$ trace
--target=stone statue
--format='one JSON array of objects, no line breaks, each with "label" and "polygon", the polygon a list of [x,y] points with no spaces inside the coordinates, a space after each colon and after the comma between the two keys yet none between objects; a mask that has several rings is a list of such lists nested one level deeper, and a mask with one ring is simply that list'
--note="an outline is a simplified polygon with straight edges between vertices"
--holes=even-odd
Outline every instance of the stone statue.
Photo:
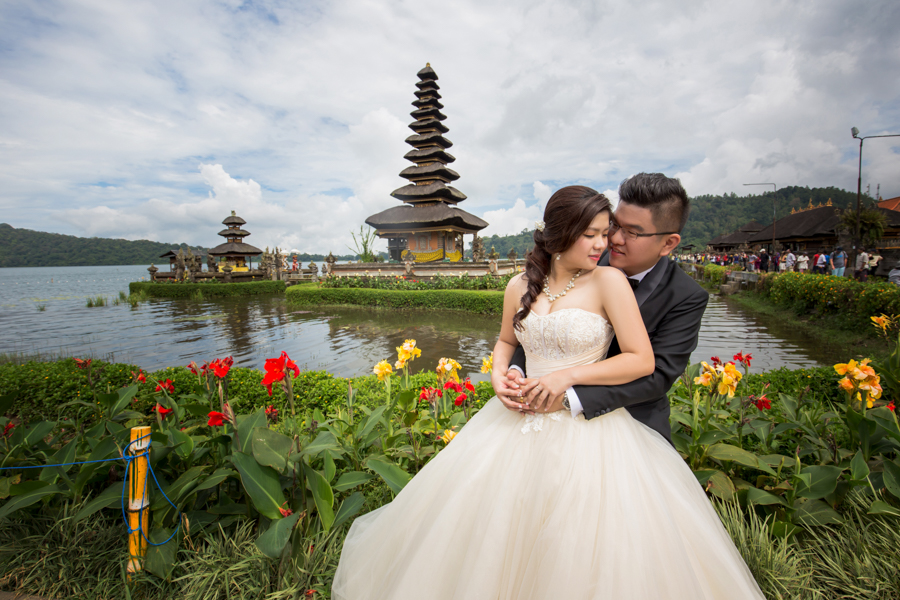
[{"label": "stone statue", "polygon": [[274,275],[273,280],[277,281],[282,279],[282,272],[284,257],[281,253],[280,249],[277,246],[275,249],[275,264]]},{"label": "stone statue", "polygon": [[156,273],[157,273],[159,269],[154,266],[156,265],[152,264],[150,265],[152,266],[147,269],[150,274],[150,279],[151,283],[156,281]]},{"label": "stone statue", "polygon": [[492,246],[491,249],[490,253],[488,254],[488,258],[495,261],[500,258],[500,254],[496,251],[494,246]]},{"label": "stone statue", "polygon": [[175,262],[175,273],[176,281],[180,281],[183,280],[185,273],[185,257],[182,249],[179,249]]},{"label": "stone statue", "polygon": [[214,256],[207,254],[207,269],[209,273],[215,273],[219,270]]},{"label": "stone statue", "polygon": [[484,247],[482,238],[476,233],[473,239],[473,262],[483,262],[485,258],[484,253]]},{"label": "stone statue", "polygon": [[313,278],[317,277],[318,272],[318,268],[315,262],[310,262],[307,268],[311,273],[313,277]]},{"label": "stone statue", "polygon": [[413,267],[414,265],[412,253],[407,252],[404,259],[404,264],[406,276],[413,276]]},{"label": "stone statue", "polygon": [[326,266],[324,272],[327,274],[332,274],[334,271],[334,267],[336,260],[331,251],[328,255],[325,259]]},{"label": "stone statue", "polygon": [[508,260],[515,262],[517,260],[518,256],[517,252],[515,248],[511,248],[507,255]]}]

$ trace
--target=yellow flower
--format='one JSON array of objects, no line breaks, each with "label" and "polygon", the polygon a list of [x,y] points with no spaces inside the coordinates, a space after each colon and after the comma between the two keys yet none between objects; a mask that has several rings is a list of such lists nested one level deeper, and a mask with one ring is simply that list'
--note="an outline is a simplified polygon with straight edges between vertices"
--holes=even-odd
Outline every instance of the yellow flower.
[{"label": "yellow flower", "polygon": [[869,318],[873,321],[873,325],[879,328],[885,333],[892,324],[892,318],[884,314],[879,317],[873,316]]},{"label": "yellow flower", "polygon": [[482,359],[482,363],[481,372],[484,373],[492,373],[492,369],[493,353],[491,353],[489,357]]},{"label": "yellow flower", "polygon": [[407,361],[401,358],[401,359],[395,362],[394,367],[398,371],[402,369],[406,366]]},{"label": "yellow flower", "polygon": [[451,379],[459,383],[458,373],[457,373],[461,366],[458,362],[451,358],[441,358],[436,369],[439,379]]},{"label": "yellow flower", "polygon": [[407,339],[401,347],[404,351],[408,353],[411,358],[410,360],[415,358],[421,356],[421,350],[416,347],[416,340],[412,339]]},{"label": "yellow flower", "polygon": [[704,372],[701,376],[694,378],[694,383],[708,387],[711,383],[715,376],[710,372]]},{"label": "yellow flower", "polygon": [[385,376],[390,376],[392,372],[392,368],[387,360],[382,360],[374,367],[373,371],[378,377],[379,381],[384,381]]},{"label": "yellow flower", "polygon": [[847,363],[843,363],[834,365],[834,369],[838,375],[846,375],[848,371],[852,371],[856,370],[857,366],[857,362],[852,359]]},{"label": "yellow flower", "polygon": [[846,376],[840,380],[838,384],[840,387],[849,393],[853,390],[855,386],[848,376]]},{"label": "yellow flower", "polygon": [[440,439],[446,444],[447,444],[458,434],[451,429],[446,429]]}]

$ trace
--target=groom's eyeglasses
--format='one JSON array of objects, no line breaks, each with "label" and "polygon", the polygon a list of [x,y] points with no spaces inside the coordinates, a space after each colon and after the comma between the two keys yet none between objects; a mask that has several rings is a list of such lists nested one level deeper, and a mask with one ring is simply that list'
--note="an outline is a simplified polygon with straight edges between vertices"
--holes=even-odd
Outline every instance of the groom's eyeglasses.
[{"label": "groom's eyeglasses", "polygon": [[608,237],[611,237],[617,231],[621,229],[626,237],[627,237],[633,241],[643,237],[652,237],[662,235],[667,235],[676,234],[680,232],[666,232],[644,233],[640,233],[624,227],[622,227],[617,223],[613,221],[610,225],[608,233]]}]

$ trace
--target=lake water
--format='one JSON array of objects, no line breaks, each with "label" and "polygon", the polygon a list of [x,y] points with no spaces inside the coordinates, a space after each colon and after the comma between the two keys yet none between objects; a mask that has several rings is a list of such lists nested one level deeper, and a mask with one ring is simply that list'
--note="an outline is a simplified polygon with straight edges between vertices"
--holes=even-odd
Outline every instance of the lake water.
[{"label": "lake water", "polygon": [[[129,282],[148,278],[146,266],[110,266],[102,267],[57,267],[0,269],[0,354],[89,357],[132,363],[151,370],[234,355],[235,365],[262,369],[265,359],[278,356],[283,349],[304,369],[324,370],[340,376],[356,376],[370,373],[374,364],[383,359],[396,360],[395,349],[407,338],[415,338],[424,355],[413,363],[415,370],[434,368],[440,356],[455,358],[476,381],[488,378],[480,373],[481,359],[491,352],[500,328],[498,317],[451,312],[382,310],[365,308],[301,308],[287,304],[281,296],[194,301],[153,299],[133,308],[127,303],[88,308],[86,299],[104,295],[111,302],[121,290],[127,292]],[[755,372],[786,366],[792,368],[830,364],[836,349],[821,348],[788,326],[775,326],[732,303],[711,296],[692,363],[716,355],[725,359],[738,351],[753,353]]]}]

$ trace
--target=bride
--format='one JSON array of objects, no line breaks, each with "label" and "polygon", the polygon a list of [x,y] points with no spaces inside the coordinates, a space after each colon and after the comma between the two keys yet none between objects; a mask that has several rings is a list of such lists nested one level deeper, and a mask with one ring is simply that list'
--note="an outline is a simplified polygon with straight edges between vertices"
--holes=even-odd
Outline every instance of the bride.
[{"label": "bride", "polygon": [[[333,599],[435,599],[484,600],[577,599],[758,599],[764,597],[690,469],[667,440],[620,408],[596,419],[572,418],[561,394],[544,413],[534,413],[523,403],[521,413],[507,410],[497,397],[491,399],[448,445],[388,504],[356,519],[346,539],[332,589]],[[530,377],[540,380],[535,393],[554,396],[574,384],[617,385],[648,375],[655,369],[652,349],[629,283],[618,269],[596,266],[608,240],[610,201],[590,188],[571,186],[557,191],[549,201],[524,274],[511,279],[505,294],[501,332],[494,350],[494,373],[506,373],[515,348],[521,343],[526,353]],[[622,353],[604,361],[614,331]],[[565,249],[551,257],[545,247]]]}]

